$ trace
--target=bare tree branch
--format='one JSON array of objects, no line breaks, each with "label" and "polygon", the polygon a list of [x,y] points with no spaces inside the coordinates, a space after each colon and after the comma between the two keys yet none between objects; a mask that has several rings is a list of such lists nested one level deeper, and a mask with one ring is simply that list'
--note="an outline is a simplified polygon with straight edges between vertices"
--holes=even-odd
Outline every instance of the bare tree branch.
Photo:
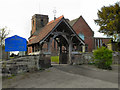
[{"label": "bare tree branch", "polygon": [[5,39],[9,34],[9,30],[8,32],[7,27],[3,27],[5,28],[0,29],[0,41],[1,45],[3,45],[5,41]]}]

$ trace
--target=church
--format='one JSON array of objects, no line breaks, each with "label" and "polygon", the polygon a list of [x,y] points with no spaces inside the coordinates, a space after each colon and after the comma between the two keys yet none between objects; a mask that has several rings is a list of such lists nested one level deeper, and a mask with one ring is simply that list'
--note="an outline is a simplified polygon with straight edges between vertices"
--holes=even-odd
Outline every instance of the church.
[{"label": "church", "polygon": [[93,50],[98,48],[102,46],[104,44],[102,43],[107,44],[110,40],[110,38],[96,38],[94,37],[94,33],[82,16],[79,17],[75,19],[70,21],[69,19],[64,18],[64,16],[61,16],[49,22],[49,18],[48,15],[36,14],[34,15],[33,15],[31,20],[32,22],[32,29],[30,33],[31,33],[29,38],[28,39],[27,48],[28,46],[28,55],[38,55],[41,53],[47,55],[55,56],[59,56],[59,59],[60,63],[64,64],[67,63],[71,63],[71,59],[72,55],[77,54],[81,52],[92,52]]},{"label": "church", "polygon": [[[65,51],[67,46],[65,45],[66,39],[67,41],[69,37],[70,38],[73,40],[72,43],[72,47],[74,50],[75,51],[87,52],[91,52],[98,47],[101,47],[104,42],[106,44],[108,41],[109,43],[110,38],[96,38],[94,37],[94,33],[82,16],[79,17],[73,20],[69,21],[69,19],[65,19],[64,16],[59,16],[61,17],[57,18],[56,19],[49,22],[49,18],[48,15],[46,15],[36,14],[32,16],[32,28],[30,37],[28,39],[28,54],[38,54],[40,50],[41,49],[47,52],[49,48],[49,54],[50,52],[50,51],[57,52],[58,48],[59,50],[58,44],[60,40],[63,40],[63,41],[60,41],[65,44],[63,45],[62,45],[61,44],[61,48]],[[48,45],[48,41],[50,43],[50,38],[47,37],[53,37],[53,36],[55,37],[51,39],[53,39],[51,42],[52,45],[50,45]],[[71,30],[70,31],[66,29],[71,28]],[[61,20],[61,18],[64,21],[63,23]],[[64,37],[65,40],[64,40],[63,39],[63,35]],[[63,46],[65,46],[66,47],[62,47]],[[75,33],[70,33],[73,32]],[[72,36],[69,35],[71,34]],[[41,45],[39,44],[42,43]],[[58,34],[59,36],[57,36]],[[43,43],[44,41],[44,45]],[[60,34],[61,32],[61,35]],[[56,35],[56,38],[55,36]],[[62,35],[62,38],[61,36]],[[79,45],[76,45],[77,44]]]},{"label": "church", "polygon": [[86,46],[85,45],[84,39],[83,41],[74,30],[72,27],[64,17],[65,16],[61,16],[52,21],[48,22],[49,19],[47,15],[45,15],[35,14],[32,18],[32,27],[31,36],[29,37],[27,47],[28,45],[28,54],[46,54],[46,55],[48,54],[52,56],[59,56],[59,63],[66,64],[66,63],[70,63],[72,62],[71,59],[72,54],[79,53],[80,49],[79,51],[80,47]]},{"label": "church", "polygon": [[75,19],[71,21],[69,21],[69,23],[72,27],[82,40],[84,40],[85,44],[85,52],[91,52],[95,49],[100,48],[98,47],[102,47],[103,44],[106,44],[107,46],[108,42],[113,38],[106,38],[98,37],[94,37],[94,33],[90,27],[82,16],[80,16],[80,17]]}]

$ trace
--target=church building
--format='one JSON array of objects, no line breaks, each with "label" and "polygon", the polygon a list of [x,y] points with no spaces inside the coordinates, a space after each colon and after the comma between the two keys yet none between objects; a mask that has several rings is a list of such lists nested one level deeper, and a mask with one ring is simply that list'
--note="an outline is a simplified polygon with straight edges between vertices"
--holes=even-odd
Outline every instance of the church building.
[{"label": "church building", "polygon": [[39,54],[40,51],[44,51],[44,53],[60,54],[62,52],[66,53],[71,52],[77,51],[82,52],[91,52],[95,49],[102,46],[103,43],[107,44],[108,41],[109,43],[110,38],[96,38],[94,37],[94,33],[82,16],[80,16],[80,17],[70,21],[69,20],[64,18],[64,16],[59,16],[61,17],[57,18],[56,19],[49,22],[49,18],[48,15],[47,15],[36,14],[32,16],[32,27],[31,34],[28,40],[28,54]]},{"label": "church building", "polygon": [[78,53],[80,52],[80,48],[85,46],[85,43],[83,39],[76,33],[72,27],[64,17],[65,16],[61,16],[52,21],[48,22],[49,19],[47,15],[35,14],[32,18],[32,27],[31,36],[29,37],[27,47],[28,45],[28,54],[37,54],[41,53],[48,54],[52,55],[59,56],[60,63],[71,63],[71,56],[76,53]]}]

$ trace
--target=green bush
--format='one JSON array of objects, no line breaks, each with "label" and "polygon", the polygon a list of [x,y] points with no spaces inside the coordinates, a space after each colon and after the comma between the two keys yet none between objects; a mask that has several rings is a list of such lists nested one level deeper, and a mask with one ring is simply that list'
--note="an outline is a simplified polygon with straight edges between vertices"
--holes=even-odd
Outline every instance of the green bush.
[{"label": "green bush", "polygon": [[112,69],[110,65],[112,64],[112,51],[108,49],[105,47],[100,47],[102,48],[98,48],[98,49],[94,51],[93,56],[94,54],[95,64],[98,68],[107,69]]}]

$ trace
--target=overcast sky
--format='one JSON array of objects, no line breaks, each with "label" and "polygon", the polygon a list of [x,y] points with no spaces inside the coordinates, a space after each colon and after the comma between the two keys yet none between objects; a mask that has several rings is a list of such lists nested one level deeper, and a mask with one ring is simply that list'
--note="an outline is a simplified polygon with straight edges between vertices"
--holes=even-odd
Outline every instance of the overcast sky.
[{"label": "overcast sky", "polygon": [[69,19],[71,20],[77,18],[81,15],[83,16],[83,17],[91,28],[95,33],[94,37],[101,37],[104,35],[97,33],[97,32],[99,28],[99,26],[98,26],[94,23],[94,19],[97,19],[97,12],[102,8],[100,7],[112,5],[120,0],[0,0],[0,28],[7,26],[10,31],[10,35],[8,36],[18,35],[27,39],[30,35],[31,27],[31,19],[34,14],[44,14],[49,16],[49,21],[53,20],[54,16],[53,11],[56,6],[57,14],[56,12],[56,17],[58,17],[62,15],[64,15],[64,17]]}]

